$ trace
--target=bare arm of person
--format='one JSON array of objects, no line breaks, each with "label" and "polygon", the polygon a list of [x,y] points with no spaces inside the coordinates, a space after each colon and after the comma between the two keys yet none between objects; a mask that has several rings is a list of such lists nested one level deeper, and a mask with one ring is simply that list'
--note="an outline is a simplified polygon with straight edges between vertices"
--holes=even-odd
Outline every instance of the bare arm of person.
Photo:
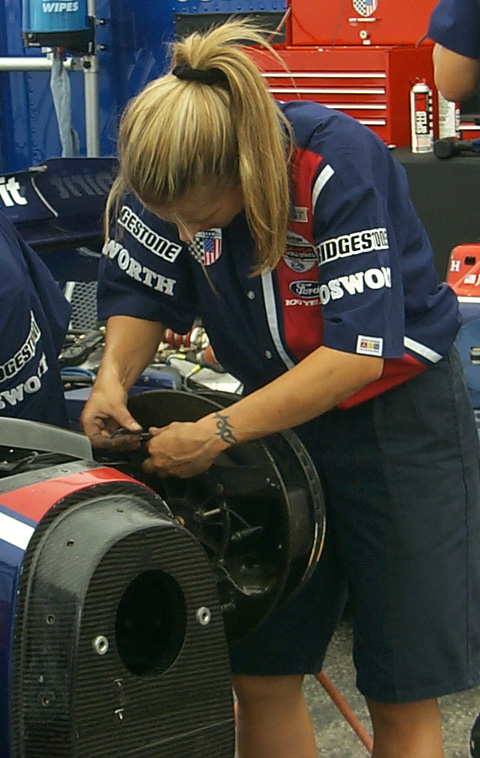
[{"label": "bare arm of person", "polygon": [[127,316],[114,316],[107,320],[104,352],[96,380],[90,396],[84,408],[81,418],[83,430],[95,446],[122,444],[122,440],[117,440],[113,443],[108,439],[120,427],[125,427],[133,432],[142,430],[139,425],[130,414],[126,406],[129,390],[139,376],[155,355],[164,332],[164,328],[160,323]]},{"label": "bare arm of person", "polygon": [[434,47],[433,53],[434,75],[436,86],[447,100],[456,101],[462,101],[476,93],[480,79],[480,59],[463,56],[444,47],[437,43]]},{"label": "bare arm of person", "polygon": [[379,378],[383,368],[383,359],[341,352],[325,347],[320,347],[290,370],[264,387],[222,410],[211,414],[193,423],[175,422],[161,429],[151,428],[153,436],[148,445],[149,458],[144,463],[145,471],[155,472],[161,476],[172,474],[184,478],[195,475],[209,468],[218,454],[232,445],[258,439],[273,433],[297,426],[331,409],[366,385]]}]

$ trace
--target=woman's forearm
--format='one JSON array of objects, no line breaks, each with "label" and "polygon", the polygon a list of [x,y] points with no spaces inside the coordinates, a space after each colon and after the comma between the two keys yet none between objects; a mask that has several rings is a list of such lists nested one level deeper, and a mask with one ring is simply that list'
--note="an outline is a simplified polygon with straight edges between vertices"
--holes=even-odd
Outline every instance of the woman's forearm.
[{"label": "woman's forearm", "polygon": [[321,347],[302,361],[292,369],[264,387],[217,414],[212,414],[202,421],[210,425],[215,435],[224,443],[223,448],[229,445],[253,440],[279,431],[297,426],[331,409],[366,385],[379,378],[382,372],[383,360],[378,358],[345,353]]},{"label": "woman's forearm", "polygon": [[96,382],[103,383],[112,380],[119,381],[126,390],[130,389],[144,369],[152,360],[162,339],[164,332],[164,328],[161,323],[125,316],[114,316],[107,320],[104,353]]}]

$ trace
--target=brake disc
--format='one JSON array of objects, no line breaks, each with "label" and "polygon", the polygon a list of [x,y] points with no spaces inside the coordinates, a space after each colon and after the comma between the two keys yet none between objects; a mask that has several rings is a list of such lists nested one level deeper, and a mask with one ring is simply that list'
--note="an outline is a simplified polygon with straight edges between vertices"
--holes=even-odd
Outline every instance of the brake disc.
[{"label": "brake disc", "polygon": [[[216,580],[224,617],[227,640],[231,644],[244,637],[259,625],[277,605],[285,601],[301,588],[311,575],[321,555],[325,530],[325,505],[319,477],[306,449],[294,431],[275,433],[260,440],[234,446],[219,455],[208,471],[188,479],[173,477],[161,478],[143,473],[141,464],[147,452],[130,454],[130,473],[147,484],[163,497],[176,519],[194,534],[208,555]],[[145,430],[151,426],[162,427],[174,421],[194,421],[226,407],[239,398],[222,392],[204,391],[198,393],[169,390],[154,390],[131,396],[128,409]]]}]

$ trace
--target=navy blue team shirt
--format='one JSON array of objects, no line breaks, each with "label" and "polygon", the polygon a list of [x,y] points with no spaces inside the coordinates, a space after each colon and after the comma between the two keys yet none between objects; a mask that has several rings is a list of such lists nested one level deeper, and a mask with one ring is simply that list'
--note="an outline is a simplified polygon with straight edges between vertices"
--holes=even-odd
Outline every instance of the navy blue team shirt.
[{"label": "navy blue team shirt", "polygon": [[440,360],[450,349],[459,327],[458,303],[452,289],[438,280],[431,244],[411,202],[405,171],[375,134],[354,119],[318,104],[299,101],[279,104],[292,125],[297,141],[292,169],[291,216],[285,254],[275,270],[251,277],[255,260],[252,240],[243,211],[226,227],[198,233],[193,244],[182,244],[174,226],[158,219],[133,196],[126,197],[111,238],[104,247],[99,286],[99,317],[126,315],[159,322],[181,334],[189,330],[195,318],[200,317],[220,363],[251,391],[276,378],[321,345],[341,351],[385,358],[383,376],[341,405],[347,408],[400,383]]},{"label": "navy blue team shirt", "polygon": [[0,262],[2,274],[0,281],[0,424],[2,416],[33,420],[68,427],[62,384],[57,361],[69,320],[70,307],[47,267],[38,256],[22,239],[11,222],[0,212]]},{"label": "navy blue team shirt", "polygon": [[470,58],[480,58],[480,0],[441,0],[434,9],[430,21],[427,35],[431,39],[452,51]]}]

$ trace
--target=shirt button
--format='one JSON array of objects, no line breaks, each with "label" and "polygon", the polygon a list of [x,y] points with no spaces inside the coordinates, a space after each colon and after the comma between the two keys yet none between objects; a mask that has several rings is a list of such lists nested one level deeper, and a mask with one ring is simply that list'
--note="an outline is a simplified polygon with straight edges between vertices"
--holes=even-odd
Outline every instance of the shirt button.
[{"label": "shirt button", "polygon": [[265,351],[265,356],[267,359],[271,359],[272,357],[272,353],[268,350]]},{"label": "shirt button", "polygon": [[246,293],[247,294],[247,298],[251,300],[255,299],[255,293],[251,290]]}]

